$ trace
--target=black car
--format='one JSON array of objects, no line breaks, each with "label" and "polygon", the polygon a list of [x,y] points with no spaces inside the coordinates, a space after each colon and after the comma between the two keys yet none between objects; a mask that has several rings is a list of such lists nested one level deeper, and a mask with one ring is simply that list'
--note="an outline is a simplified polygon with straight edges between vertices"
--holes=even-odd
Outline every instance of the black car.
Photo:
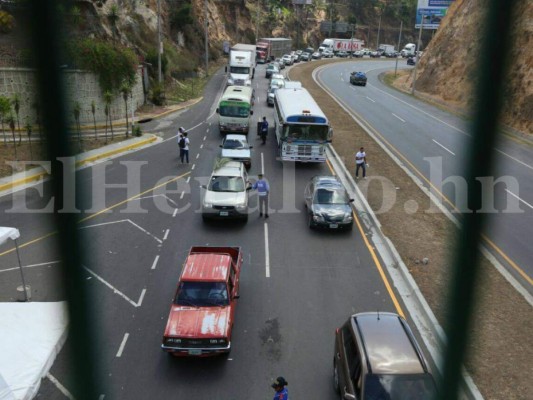
[{"label": "black car", "polygon": [[407,65],[415,65],[416,61],[415,61],[414,57],[410,57],[408,58],[407,59]]},{"label": "black car", "polygon": [[308,225],[311,229],[316,227],[320,227],[332,229],[352,229],[353,224],[352,203],[354,199],[350,199],[345,189],[339,179],[333,176],[315,176],[310,181],[306,187],[304,193],[304,199],[308,217]]},{"label": "black car", "polygon": [[365,73],[364,72],[356,71],[357,72],[352,72],[350,76],[350,84],[364,86],[366,86],[367,81],[367,77]]}]

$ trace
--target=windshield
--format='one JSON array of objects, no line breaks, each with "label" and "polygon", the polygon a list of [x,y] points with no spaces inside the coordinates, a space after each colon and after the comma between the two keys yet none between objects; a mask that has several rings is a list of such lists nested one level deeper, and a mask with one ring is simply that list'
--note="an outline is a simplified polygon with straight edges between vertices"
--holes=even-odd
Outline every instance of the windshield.
[{"label": "windshield", "polygon": [[414,375],[367,375],[365,383],[365,399],[374,400],[431,400],[436,398],[436,391],[435,384],[430,374],[418,374]]},{"label": "windshield", "polygon": [[248,118],[250,111],[250,106],[245,103],[226,103],[222,102],[219,107],[219,115],[222,116],[227,117]]},{"label": "windshield", "polygon": [[347,204],[347,197],[344,189],[325,189],[321,188],[316,191],[315,196],[313,200],[314,204]]},{"label": "windshield", "polygon": [[222,282],[190,282],[187,281],[179,283],[178,291],[174,304],[199,307],[200,306],[221,306],[228,305],[229,303],[227,288],[226,283]]},{"label": "windshield", "polygon": [[216,176],[213,176],[208,186],[208,190],[215,192],[241,192],[245,190],[244,181],[242,177]]},{"label": "windshield", "polygon": [[250,67],[240,67],[230,66],[230,73],[239,74],[249,74],[250,69],[248,68]]},{"label": "windshield", "polygon": [[233,139],[229,139],[225,141],[223,147],[225,149],[248,149],[248,145],[242,141],[241,140]]},{"label": "windshield", "polygon": [[302,140],[327,140],[329,128],[327,125],[294,125],[284,124],[282,132],[282,137],[295,140],[299,139]]}]

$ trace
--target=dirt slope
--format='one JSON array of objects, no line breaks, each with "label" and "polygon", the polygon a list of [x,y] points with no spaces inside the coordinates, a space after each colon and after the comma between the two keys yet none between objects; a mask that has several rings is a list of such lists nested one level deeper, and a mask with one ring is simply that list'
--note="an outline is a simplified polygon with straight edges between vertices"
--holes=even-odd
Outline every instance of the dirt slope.
[{"label": "dirt slope", "polygon": [[[334,131],[333,146],[344,159],[348,170],[355,171],[354,155],[359,146],[365,146],[370,164],[368,181],[360,181],[359,185],[374,211],[393,199],[383,193],[394,193],[396,198],[391,209],[378,214],[384,233],[392,240],[441,324],[446,318],[446,296],[452,261],[449,256],[454,250],[454,240],[457,236],[457,228],[442,214],[424,212],[430,207],[428,198],[412,181],[360,127],[325,93],[312,80],[310,71],[326,61],[300,64],[289,73],[292,80],[300,80],[311,93],[331,121]],[[468,358],[466,367],[486,399],[529,400],[533,391],[533,348],[530,335],[533,330],[533,309],[501,276],[488,261],[483,260],[481,275],[484,279],[477,284],[478,307],[471,333]],[[385,192],[378,180],[372,180],[372,176],[387,178],[393,185]],[[413,200],[419,205],[417,212],[407,206]],[[429,257],[429,264],[425,265],[416,261]]]}]

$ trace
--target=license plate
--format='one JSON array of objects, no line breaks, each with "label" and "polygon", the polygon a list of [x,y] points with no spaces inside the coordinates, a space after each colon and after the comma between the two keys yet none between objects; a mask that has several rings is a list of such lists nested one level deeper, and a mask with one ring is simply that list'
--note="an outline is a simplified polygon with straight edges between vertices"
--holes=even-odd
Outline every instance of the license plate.
[{"label": "license plate", "polygon": [[329,224],[329,228],[333,228],[332,229],[338,228],[338,224]]},{"label": "license plate", "polygon": [[189,349],[188,352],[189,355],[201,355],[202,353],[202,351],[198,349]]},{"label": "license plate", "polygon": [[219,215],[222,216],[228,216],[229,214],[229,212],[227,211],[220,211]]}]

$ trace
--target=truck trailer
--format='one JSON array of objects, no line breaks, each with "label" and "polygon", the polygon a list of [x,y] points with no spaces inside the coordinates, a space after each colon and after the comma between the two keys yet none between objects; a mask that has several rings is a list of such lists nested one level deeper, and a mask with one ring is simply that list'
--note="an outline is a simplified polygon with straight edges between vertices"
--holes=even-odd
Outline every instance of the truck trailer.
[{"label": "truck trailer", "polygon": [[236,44],[230,49],[229,64],[229,75],[227,81],[227,85],[247,86],[251,86],[251,80],[253,79],[255,72],[255,68],[256,52],[255,45],[243,44]]},{"label": "truck trailer", "polygon": [[257,59],[259,63],[266,63],[277,58],[281,58],[285,54],[289,54],[292,49],[292,39],[286,38],[262,38],[258,40],[256,45],[257,51]]},{"label": "truck trailer", "polygon": [[343,51],[351,53],[360,50],[364,47],[364,41],[356,38],[352,39],[326,38],[319,47],[319,51],[323,52],[324,50],[329,49],[336,53],[340,51]]}]

